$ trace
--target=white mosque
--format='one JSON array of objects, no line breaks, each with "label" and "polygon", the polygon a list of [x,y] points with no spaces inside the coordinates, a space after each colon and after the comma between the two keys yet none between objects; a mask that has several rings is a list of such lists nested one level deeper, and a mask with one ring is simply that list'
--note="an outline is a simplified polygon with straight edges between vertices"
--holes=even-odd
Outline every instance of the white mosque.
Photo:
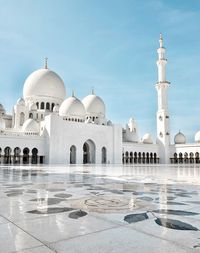
[{"label": "white mosque", "polygon": [[102,99],[93,92],[87,96],[81,101],[74,94],[70,97],[66,97],[66,92],[64,83],[60,77],[54,72],[48,68],[46,60],[44,68],[35,71],[29,75],[24,84],[23,91],[23,97],[18,99],[16,105],[14,105],[12,115],[6,113],[4,107],[0,103],[0,164],[85,164],[89,163],[104,164],[119,164],[123,163],[134,164],[175,163],[200,163],[200,131],[195,134],[195,143],[187,143],[184,134],[180,132],[175,135],[173,144],[171,142],[167,93],[170,84],[166,79],[166,66],[165,49],[163,46],[163,39],[161,34],[159,41],[160,45],[157,51],[158,55],[157,65],[158,69],[158,81],[155,86],[157,91],[158,100],[157,121],[157,137],[155,143],[152,139],[151,135],[147,132],[141,139],[138,135],[138,128],[134,119],[130,119],[125,129],[120,125],[112,123],[106,116],[106,107]]}]

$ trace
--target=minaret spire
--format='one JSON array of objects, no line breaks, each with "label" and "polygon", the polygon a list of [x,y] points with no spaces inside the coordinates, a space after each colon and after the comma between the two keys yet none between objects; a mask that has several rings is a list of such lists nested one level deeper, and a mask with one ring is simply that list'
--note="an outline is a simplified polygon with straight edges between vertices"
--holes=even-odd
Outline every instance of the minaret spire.
[{"label": "minaret spire", "polygon": [[163,46],[163,38],[162,34],[160,34],[159,41],[159,46],[161,46],[157,49],[158,57],[157,63],[158,71],[158,81],[156,85],[157,94],[158,98],[157,122],[157,142],[159,146],[160,154],[160,162],[163,163],[168,163],[169,161],[169,156],[170,134],[169,120],[168,103],[168,96],[167,98],[168,88],[170,83],[166,80],[166,68],[167,60],[165,57],[165,53],[166,49]]},{"label": "minaret spire", "polygon": [[157,49],[158,57],[157,63],[158,69],[158,82],[166,82],[166,69],[167,59],[165,57],[165,53],[166,49],[163,46],[163,38],[162,34],[160,34],[159,43],[160,47]]},{"label": "minaret spire", "polygon": [[160,40],[159,38],[160,48],[164,47],[163,46],[163,40],[162,33],[160,33]]}]

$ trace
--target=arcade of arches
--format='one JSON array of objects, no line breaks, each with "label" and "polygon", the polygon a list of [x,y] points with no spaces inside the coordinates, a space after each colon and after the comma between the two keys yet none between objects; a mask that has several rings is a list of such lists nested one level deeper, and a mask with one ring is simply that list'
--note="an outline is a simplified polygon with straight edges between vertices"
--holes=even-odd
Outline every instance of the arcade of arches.
[{"label": "arcade of arches", "polygon": [[123,164],[155,164],[159,163],[159,158],[156,153],[152,153],[146,152],[148,153],[142,152],[130,152],[126,151],[126,152],[122,154],[122,160]]},{"label": "arcade of arches", "polygon": [[191,163],[189,164],[198,163],[196,164],[200,163],[200,156],[199,152],[193,153],[194,152],[186,153],[188,152],[183,153],[179,152],[181,153],[174,153],[174,157],[169,159],[172,164],[186,164]]},{"label": "arcade of arches", "polygon": [[0,148],[0,164],[43,164],[44,162],[44,156],[39,156],[38,154],[38,150],[37,148],[33,148],[31,151],[30,149],[26,147],[23,149],[22,150],[18,147],[14,148],[12,153],[12,149],[9,147],[3,148],[5,149]]}]

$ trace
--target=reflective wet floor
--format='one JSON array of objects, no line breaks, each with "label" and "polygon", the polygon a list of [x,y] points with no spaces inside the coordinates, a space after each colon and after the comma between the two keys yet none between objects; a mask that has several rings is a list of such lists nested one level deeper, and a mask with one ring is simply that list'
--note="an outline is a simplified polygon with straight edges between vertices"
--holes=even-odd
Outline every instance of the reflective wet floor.
[{"label": "reflective wet floor", "polygon": [[159,165],[145,166],[80,166],[75,166],[0,166],[0,252],[4,253],[11,252],[33,252],[42,253],[59,252],[76,253],[132,252],[137,253],[162,252],[200,252],[200,167],[193,165],[189,166],[163,166]]}]

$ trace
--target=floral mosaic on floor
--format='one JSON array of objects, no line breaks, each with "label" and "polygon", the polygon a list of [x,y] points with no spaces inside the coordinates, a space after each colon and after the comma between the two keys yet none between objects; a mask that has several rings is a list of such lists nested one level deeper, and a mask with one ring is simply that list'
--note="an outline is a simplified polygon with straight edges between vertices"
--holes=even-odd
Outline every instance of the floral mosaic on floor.
[{"label": "floral mosaic on floor", "polygon": [[33,167],[0,166],[0,252],[112,252],[195,252],[200,250],[200,168],[192,166],[184,167],[158,166],[140,166],[136,167],[126,166],[107,166]]}]

